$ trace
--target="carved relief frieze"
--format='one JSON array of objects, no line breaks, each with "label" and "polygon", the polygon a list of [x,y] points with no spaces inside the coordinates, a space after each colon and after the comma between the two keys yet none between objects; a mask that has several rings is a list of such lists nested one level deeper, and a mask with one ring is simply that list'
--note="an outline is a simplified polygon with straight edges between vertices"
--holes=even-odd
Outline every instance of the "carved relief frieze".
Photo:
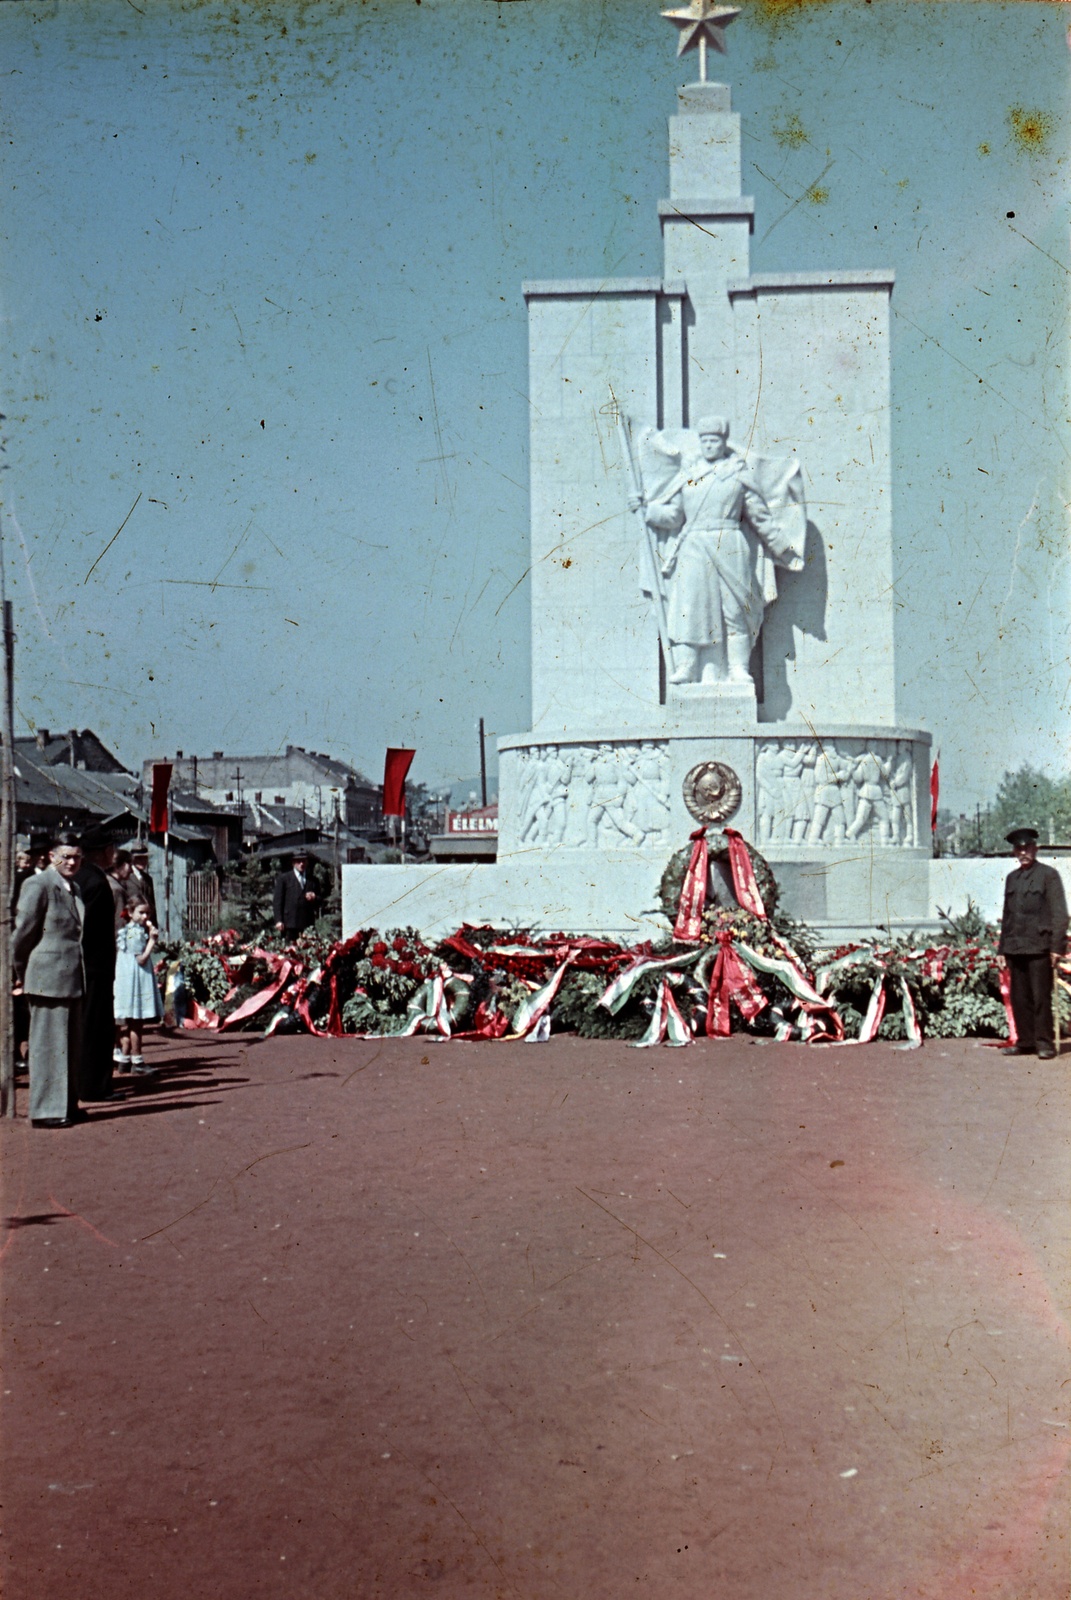
[{"label": "carved relief frieze", "polygon": [[917,844],[918,829],[914,803],[914,755],[911,740],[871,740],[843,737],[835,739],[777,739],[757,741],[755,765],[757,833],[758,843],[829,844],[838,846],[864,838],[881,847],[912,847]]},{"label": "carved relief frieze", "polygon": [[510,797],[503,820],[504,849],[562,848],[571,849],[639,848],[668,842],[669,803],[665,742],[661,741],[609,741],[597,743],[555,744],[516,746],[503,752],[503,794]]}]

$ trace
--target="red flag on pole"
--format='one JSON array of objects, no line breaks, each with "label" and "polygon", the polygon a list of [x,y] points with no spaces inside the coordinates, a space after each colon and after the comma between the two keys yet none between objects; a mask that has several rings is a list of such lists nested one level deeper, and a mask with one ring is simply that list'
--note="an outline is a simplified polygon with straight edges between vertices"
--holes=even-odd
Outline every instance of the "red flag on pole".
[{"label": "red flag on pole", "polygon": [[936,831],[937,825],[939,786],[939,759],[935,757],[932,767],[930,779],[931,813],[931,831]]},{"label": "red flag on pole", "polygon": [[171,763],[154,763],[152,767],[152,791],[149,829],[151,833],[166,833],[169,827],[168,810],[168,794],[173,768]]},{"label": "red flag on pole", "polygon": [[386,754],[383,788],[383,816],[405,817],[405,808],[404,786],[407,774],[415,754],[415,750],[400,748],[388,748]]}]

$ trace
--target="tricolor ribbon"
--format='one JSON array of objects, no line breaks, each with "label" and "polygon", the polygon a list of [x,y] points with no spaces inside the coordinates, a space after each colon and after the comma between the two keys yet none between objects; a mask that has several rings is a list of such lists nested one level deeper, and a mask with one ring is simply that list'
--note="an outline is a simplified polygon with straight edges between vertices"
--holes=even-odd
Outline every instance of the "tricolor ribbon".
[{"label": "tricolor ribbon", "polygon": [[799,1026],[802,1037],[812,1042],[841,1042],[844,1037],[843,1023],[835,1008],[808,979],[799,958],[789,945],[770,930],[771,936],[784,953],[783,958],[767,955],[738,940],[736,949],[754,970],[776,977],[787,989],[797,1003],[800,1014]]},{"label": "tricolor ribbon", "polygon": [[664,959],[644,955],[635,960],[614,979],[600,998],[598,1004],[614,1015],[621,1010],[631,995],[639,979],[648,973],[659,970],[670,971],[681,971],[694,964],[700,957],[700,952],[694,951]]},{"label": "tricolor ribbon", "polygon": [[450,1038],[454,1025],[463,1014],[471,981],[467,975],[453,974],[445,967],[427,979],[408,1003],[407,1020],[398,1037],[410,1037],[419,1032],[435,1032],[445,1038]]},{"label": "tricolor ribbon", "polygon": [[879,975],[874,984],[866,1012],[861,1024],[857,1043],[871,1042],[876,1035],[885,1011],[887,1000],[885,988],[885,976],[884,972]]},{"label": "tricolor ribbon", "polygon": [[[879,975],[874,985],[866,1013],[862,1022],[857,1043],[871,1042],[876,1036],[886,1008],[887,998],[886,983],[894,980],[884,970]],[[895,979],[900,987],[905,1030],[908,1040],[915,1044],[921,1044],[922,1036],[914,1000],[907,982],[903,975]]]},{"label": "tricolor ribbon", "polygon": [[518,1007],[512,1022],[512,1035],[523,1037],[531,1031],[549,1009],[567,969],[577,954],[576,950],[570,950],[549,981],[537,989]]},{"label": "tricolor ribbon", "polygon": [[649,1026],[642,1038],[631,1042],[633,1047],[646,1048],[665,1042],[669,1046],[678,1047],[690,1044],[692,1036],[690,1028],[682,1015],[671,989],[668,978],[663,977],[660,982]]},{"label": "tricolor ribbon", "polygon": [[682,885],[677,916],[673,932],[674,938],[682,942],[699,942],[702,930],[702,918],[707,892],[708,860],[709,855],[705,825],[689,835],[693,843],[691,855]]}]

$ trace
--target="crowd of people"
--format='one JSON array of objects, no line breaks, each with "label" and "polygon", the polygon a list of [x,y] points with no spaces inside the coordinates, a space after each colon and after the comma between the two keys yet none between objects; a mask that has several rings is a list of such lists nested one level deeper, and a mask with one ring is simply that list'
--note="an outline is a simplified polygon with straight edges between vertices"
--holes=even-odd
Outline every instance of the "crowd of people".
[{"label": "crowd of people", "polygon": [[[52,839],[31,839],[16,855],[13,942],[16,1046],[30,1073],[29,1118],[35,1128],[66,1128],[86,1117],[81,1104],[107,1102],[117,1094],[117,1079],[130,1082],[155,1076],[142,1054],[144,1025],[163,1019],[163,1005],[153,963],[158,937],[155,887],[148,871],[148,847],[121,848],[104,837],[63,832]],[[276,931],[291,940],[313,924],[320,910],[320,895],[305,853],[297,850],[290,865],[275,878],[272,916]]]},{"label": "crowd of people", "polygon": [[65,1128],[86,1117],[79,1102],[102,1103],[114,1098],[116,1077],[142,1078],[153,1076],[141,1053],[144,1023],[161,1019],[164,1011],[152,961],[157,939],[155,887],[149,873],[147,848],[124,850],[104,839],[61,832],[47,848],[27,848],[17,852],[13,942],[16,1044],[30,1071],[29,1119],[35,1128]]}]

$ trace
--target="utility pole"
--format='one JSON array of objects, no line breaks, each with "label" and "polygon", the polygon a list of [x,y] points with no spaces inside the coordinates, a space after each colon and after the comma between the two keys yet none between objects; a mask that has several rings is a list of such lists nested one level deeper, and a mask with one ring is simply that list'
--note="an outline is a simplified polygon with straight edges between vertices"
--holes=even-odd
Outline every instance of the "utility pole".
[{"label": "utility pole", "polygon": [[334,833],[334,857],[335,891],[341,907],[341,873],[340,850],[340,809],[339,798],[336,791],[334,801],[334,817],[333,821]]},{"label": "utility pole", "polygon": [[13,701],[14,635],[12,603],[5,598],[2,605],[3,627],[3,703],[2,744],[0,748],[0,1115],[15,1118],[14,1004],[11,989],[12,904],[14,880],[15,805],[13,747]]},{"label": "utility pole", "polygon": [[485,739],[485,728],[484,719],[481,715],[479,722],[480,770],[481,786],[481,805],[486,808],[488,803]]}]

